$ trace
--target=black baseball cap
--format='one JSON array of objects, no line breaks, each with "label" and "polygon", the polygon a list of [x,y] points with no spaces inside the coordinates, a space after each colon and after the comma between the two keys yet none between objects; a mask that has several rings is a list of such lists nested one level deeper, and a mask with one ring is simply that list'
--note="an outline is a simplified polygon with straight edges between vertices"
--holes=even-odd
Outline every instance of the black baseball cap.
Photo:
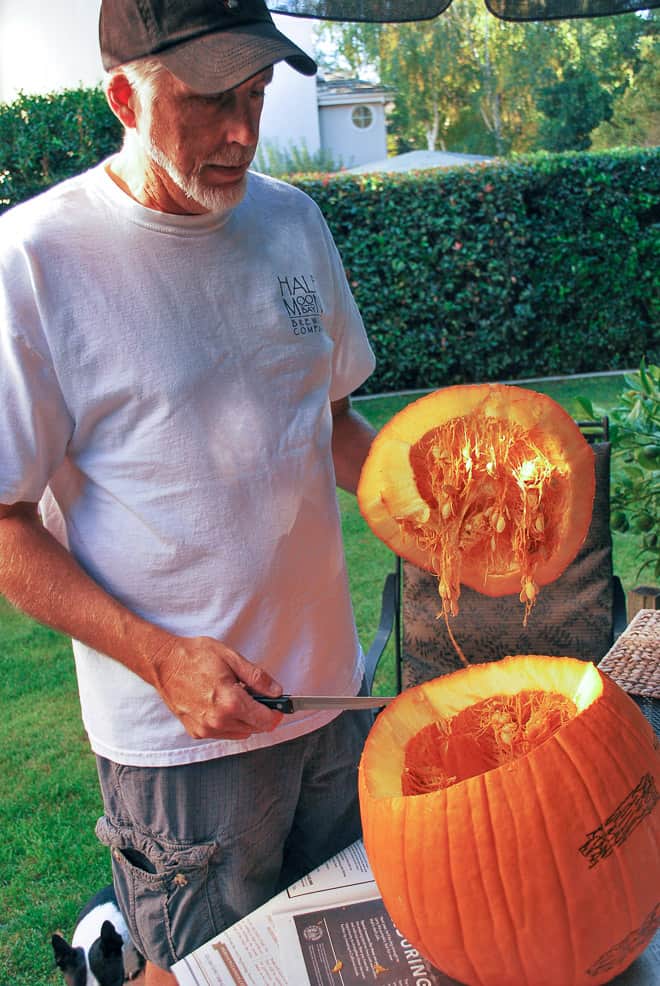
[{"label": "black baseball cap", "polygon": [[108,70],[140,58],[154,56],[175,76],[195,91],[206,94],[232,89],[274,63],[283,60],[305,76],[315,75],[317,67],[313,59],[278,30],[263,0],[102,0],[99,28],[100,47],[104,68]]}]

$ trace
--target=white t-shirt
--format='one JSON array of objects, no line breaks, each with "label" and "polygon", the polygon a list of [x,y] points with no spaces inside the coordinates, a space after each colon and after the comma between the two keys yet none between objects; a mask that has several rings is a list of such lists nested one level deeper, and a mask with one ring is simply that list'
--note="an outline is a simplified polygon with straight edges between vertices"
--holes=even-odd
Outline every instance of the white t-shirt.
[{"label": "white t-shirt", "polygon": [[[8,212],[0,221],[0,502],[40,501],[45,522],[100,585],[144,618],[183,636],[210,635],[265,666],[289,693],[356,693],[362,676],[362,660],[349,597],[330,446],[332,425],[330,403],[351,393],[374,369],[373,355],[328,228],[313,200],[285,183],[250,174],[245,200],[228,215],[176,216],[147,210],[127,197],[99,166]],[[333,717],[327,712],[285,717],[277,730],[242,742],[191,739],[151,686],[111,658],[73,642],[83,717],[93,750],[117,763],[167,765],[202,760],[281,742],[318,728]]]}]

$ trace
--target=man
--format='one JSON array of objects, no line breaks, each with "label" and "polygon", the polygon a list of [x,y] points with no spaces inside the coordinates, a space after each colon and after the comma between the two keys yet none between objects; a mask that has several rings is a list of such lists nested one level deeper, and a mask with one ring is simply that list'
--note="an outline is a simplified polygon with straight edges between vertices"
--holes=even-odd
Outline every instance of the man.
[{"label": "man", "polygon": [[171,964],[360,835],[354,772],[369,722],[366,713],[280,715],[255,701],[249,693],[358,693],[363,666],[348,594],[335,485],[354,490],[373,432],[351,408],[348,396],[373,370],[373,356],[328,230],[312,200],[288,185],[246,172],[256,149],[264,93],[275,62],[285,59],[297,70],[312,75],[315,63],[275,29],[262,0],[108,1],[102,5],[100,31],[109,105],[125,127],[126,140],[116,157],[7,213],[0,223],[0,395],[4,416],[0,436],[0,591],[33,617],[73,636],[83,719],[97,758],[105,810],[96,832],[111,849],[116,890],[136,945],[146,954],[148,986],[172,982]]}]

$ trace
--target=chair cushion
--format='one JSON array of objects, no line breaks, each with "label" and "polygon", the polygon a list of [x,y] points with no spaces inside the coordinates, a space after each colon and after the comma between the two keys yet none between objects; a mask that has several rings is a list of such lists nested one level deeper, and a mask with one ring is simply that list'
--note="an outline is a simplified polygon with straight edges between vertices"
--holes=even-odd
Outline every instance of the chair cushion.
[{"label": "chair cushion", "polygon": [[[491,598],[464,587],[460,594],[458,616],[450,620],[452,631],[468,660],[474,664],[495,660],[510,654],[538,654],[575,657],[598,663],[613,643],[613,584],[612,543],[609,520],[610,443],[595,443],[596,488],[591,525],[578,555],[558,580],[541,588],[537,601],[529,616],[527,627],[523,627],[524,607],[516,595]],[[402,618],[402,679],[404,688],[452,671],[462,666],[450,639],[443,618],[434,619],[440,608],[436,576],[403,561]]]}]

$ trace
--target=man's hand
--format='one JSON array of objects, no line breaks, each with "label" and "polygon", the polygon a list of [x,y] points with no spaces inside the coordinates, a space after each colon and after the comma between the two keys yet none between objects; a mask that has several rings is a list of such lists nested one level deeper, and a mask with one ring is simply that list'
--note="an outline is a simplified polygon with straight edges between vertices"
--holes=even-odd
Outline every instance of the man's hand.
[{"label": "man's hand", "polygon": [[218,641],[208,637],[187,638],[175,637],[172,643],[161,646],[151,661],[155,685],[167,706],[180,720],[193,738],[245,739],[253,733],[270,731],[276,727],[282,718],[281,713],[270,710],[250,697],[248,690],[275,697],[281,695],[281,688],[265,670],[247,660]]},{"label": "man's hand", "polygon": [[194,738],[244,739],[253,733],[272,730],[281,719],[281,714],[262,706],[251,698],[247,689],[273,696],[281,695],[281,688],[268,673],[221,643],[208,637],[186,638],[175,636],[139,617],[111,596],[87,575],[68,552],[42,527],[35,503],[0,505],[0,591],[17,607],[39,621],[80,641],[123,664],[157,689],[168,706]]}]

